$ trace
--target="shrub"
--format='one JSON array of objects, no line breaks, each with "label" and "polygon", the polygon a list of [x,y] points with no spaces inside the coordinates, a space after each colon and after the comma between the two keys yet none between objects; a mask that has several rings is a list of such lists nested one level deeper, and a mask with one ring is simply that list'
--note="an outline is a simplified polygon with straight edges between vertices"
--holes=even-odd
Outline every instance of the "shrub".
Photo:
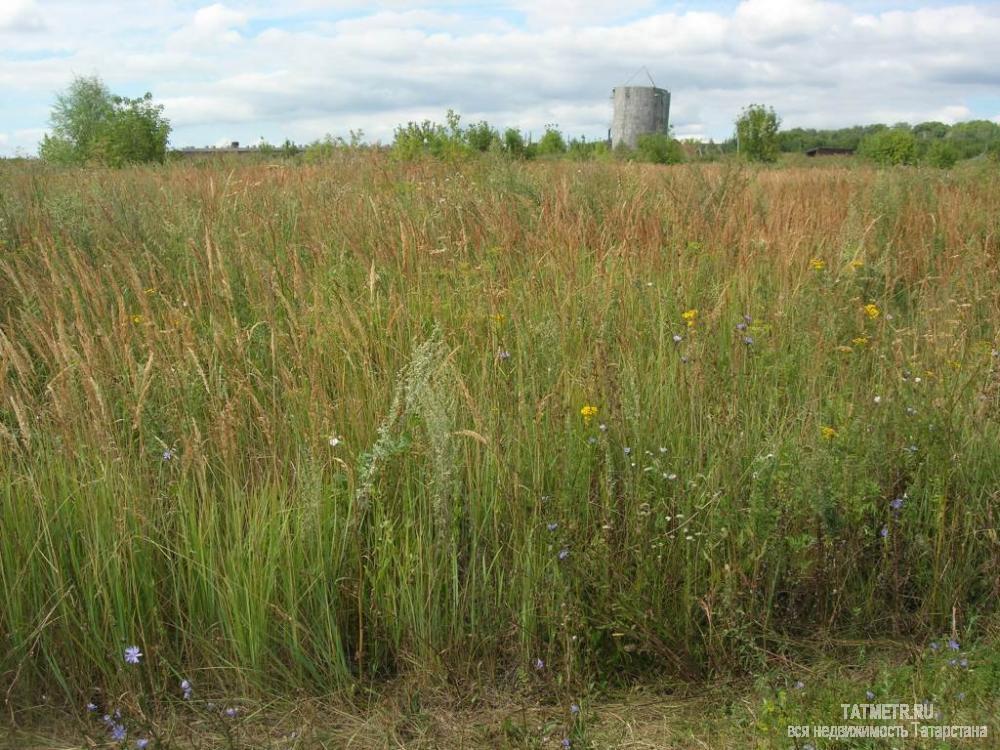
[{"label": "shrub", "polygon": [[882,166],[905,165],[917,163],[917,145],[916,140],[910,131],[899,128],[894,128],[875,133],[864,138],[859,145],[858,154]]},{"label": "shrub", "polygon": [[657,164],[676,164],[683,162],[683,152],[679,143],[668,135],[663,133],[642,134],[637,141],[636,157],[639,161]]}]

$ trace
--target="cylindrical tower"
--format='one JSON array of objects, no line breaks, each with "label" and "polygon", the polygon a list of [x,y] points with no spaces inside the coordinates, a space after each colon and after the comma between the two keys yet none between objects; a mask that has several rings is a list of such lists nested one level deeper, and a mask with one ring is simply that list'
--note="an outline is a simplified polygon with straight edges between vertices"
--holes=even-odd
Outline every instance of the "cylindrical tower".
[{"label": "cylindrical tower", "polygon": [[611,132],[611,141],[612,149],[623,143],[630,148],[635,148],[640,135],[648,133],[668,133],[670,95],[669,91],[651,86],[621,86],[613,89],[613,118]]}]

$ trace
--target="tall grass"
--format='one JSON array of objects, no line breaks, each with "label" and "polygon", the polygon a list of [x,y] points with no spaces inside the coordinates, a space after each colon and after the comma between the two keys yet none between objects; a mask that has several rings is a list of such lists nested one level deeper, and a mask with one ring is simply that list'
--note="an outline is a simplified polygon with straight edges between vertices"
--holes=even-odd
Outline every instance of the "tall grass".
[{"label": "tall grass", "polygon": [[952,625],[974,632],[996,622],[1000,557],[997,534],[1000,283],[1000,174],[984,171],[937,172],[812,169],[755,172],[726,166],[662,168],[594,164],[394,163],[378,154],[349,155],[325,166],[208,168],[187,165],[114,172],[8,168],[0,172],[0,680],[14,704],[56,687],[76,701],[97,685],[115,689],[122,646],[140,644],[158,681],[177,677],[244,690],[323,692],[414,670],[458,680],[529,673],[536,657],[548,665],[535,679],[576,682],[667,670],[688,676],[749,668],[790,639],[827,632],[919,638]]}]

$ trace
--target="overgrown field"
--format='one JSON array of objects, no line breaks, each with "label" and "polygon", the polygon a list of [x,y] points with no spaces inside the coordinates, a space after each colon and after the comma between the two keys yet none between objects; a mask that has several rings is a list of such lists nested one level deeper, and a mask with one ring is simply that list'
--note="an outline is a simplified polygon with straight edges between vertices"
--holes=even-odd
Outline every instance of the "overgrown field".
[{"label": "overgrown field", "polygon": [[1000,583],[1000,171],[981,165],[952,172],[819,168],[755,171],[728,165],[662,168],[611,164],[394,162],[380,154],[347,153],[321,166],[182,165],[121,171],[48,171],[38,166],[0,167],[0,687],[13,707],[54,695],[81,705],[98,689],[123,690],[122,648],[138,645],[149,685],[171,692],[183,676],[205,690],[317,695],[404,675],[561,689],[673,674],[683,679],[752,672],[800,639],[886,637],[920,644],[945,635],[973,641],[995,634]]}]

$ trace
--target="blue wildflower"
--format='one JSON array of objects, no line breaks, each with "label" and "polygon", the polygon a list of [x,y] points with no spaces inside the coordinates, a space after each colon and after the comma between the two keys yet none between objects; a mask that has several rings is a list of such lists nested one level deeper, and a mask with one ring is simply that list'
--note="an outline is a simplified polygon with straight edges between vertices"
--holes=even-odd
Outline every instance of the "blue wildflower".
[{"label": "blue wildflower", "polygon": [[899,510],[903,507],[904,501],[904,497],[895,497],[890,503],[890,507],[894,510]]},{"label": "blue wildflower", "polygon": [[675,344],[679,344],[683,339],[682,335],[677,334],[672,335],[672,339]]},{"label": "blue wildflower", "polygon": [[875,693],[870,690],[866,690],[866,698],[870,701],[875,699]]},{"label": "blue wildflower", "polygon": [[232,707],[228,707],[230,708],[226,708],[224,712],[227,717],[231,718],[235,718],[238,713],[238,708]]},{"label": "blue wildflower", "polygon": [[137,739],[135,745],[138,750],[145,750],[149,744],[149,740],[145,738]]},{"label": "blue wildflower", "polygon": [[754,344],[754,340],[751,336],[747,336],[743,338],[743,343],[748,346],[752,346]]},{"label": "blue wildflower", "polygon": [[189,680],[183,679],[180,684],[180,687],[183,693],[183,699],[188,700],[192,697],[193,691],[192,685]]},{"label": "blue wildflower", "polygon": [[538,671],[544,670],[545,666],[545,661],[537,656],[533,663],[534,668]]},{"label": "blue wildflower", "polygon": [[561,747],[567,750],[571,748],[572,744],[569,738],[564,738],[561,743]]},{"label": "blue wildflower", "polygon": [[163,451],[162,456],[162,461],[169,461],[173,459],[176,455],[176,451],[172,448],[168,448]]},{"label": "blue wildflower", "polygon": [[882,538],[886,538],[888,535],[889,531],[887,526],[883,526],[880,531],[879,533]]},{"label": "blue wildflower", "polygon": [[547,526],[547,530],[551,532],[556,530],[558,527],[558,523],[556,522],[548,522],[546,528]]},{"label": "blue wildflower", "polygon": [[932,642],[929,644],[929,648],[933,651],[937,651],[940,647],[938,643],[936,642]]},{"label": "blue wildflower", "polygon": [[558,553],[558,560],[563,561],[567,559],[569,555],[569,550],[566,548],[562,548]]},{"label": "blue wildflower", "polygon": [[115,723],[110,727],[110,736],[113,741],[121,742],[125,740],[127,736],[127,731],[124,725]]},{"label": "blue wildflower", "polygon": [[631,447],[627,446],[623,448],[623,452],[625,456],[627,456],[631,455],[632,451]]},{"label": "blue wildflower", "polygon": [[124,651],[124,659],[127,664],[139,664],[140,660],[143,655],[138,646],[129,646]]},{"label": "blue wildflower", "polygon": [[580,710],[580,706],[577,704],[573,703],[570,707],[570,714],[575,715],[579,714]]},{"label": "blue wildflower", "polygon": [[801,690],[805,688],[805,683],[800,680],[801,681],[797,681],[794,685],[795,690]]},{"label": "blue wildflower", "polygon": [[950,639],[947,644],[949,649],[957,651],[960,650],[960,644],[954,639]]},{"label": "blue wildflower", "polygon": [[88,712],[96,712],[97,708],[98,708],[96,704],[92,702],[88,702],[86,705],[86,708]]}]

